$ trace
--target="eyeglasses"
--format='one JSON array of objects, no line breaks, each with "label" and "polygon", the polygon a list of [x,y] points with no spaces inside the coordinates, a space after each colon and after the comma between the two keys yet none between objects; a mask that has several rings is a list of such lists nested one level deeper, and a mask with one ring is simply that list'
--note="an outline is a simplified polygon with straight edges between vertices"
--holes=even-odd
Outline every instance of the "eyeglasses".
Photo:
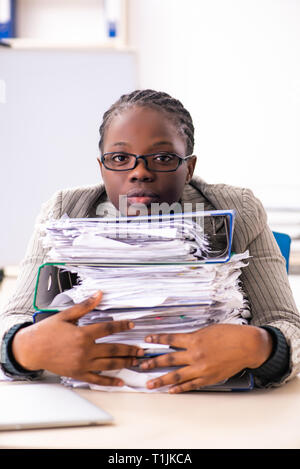
[{"label": "eyeglasses", "polygon": [[174,153],[164,152],[142,155],[137,155],[124,152],[109,152],[101,155],[101,161],[106,169],[114,171],[126,171],[134,169],[138,163],[138,159],[142,159],[144,162],[147,169],[157,172],[169,172],[176,171],[181,164],[192,156],[192,155],[184,157],[178,155]]}]

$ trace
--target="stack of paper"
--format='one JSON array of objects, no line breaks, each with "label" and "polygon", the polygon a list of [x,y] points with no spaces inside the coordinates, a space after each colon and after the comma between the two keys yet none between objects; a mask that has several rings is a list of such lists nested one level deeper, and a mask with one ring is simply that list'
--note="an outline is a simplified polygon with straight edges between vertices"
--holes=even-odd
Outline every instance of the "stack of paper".
[{"label": "stack of paper", "polygon": [[143,217],[139,222],[126,219],[107,219],[104,224],[102,219],[71,219],[66,217],[48,222],[43,246],[50,248],[49,257],[57,261],[104,262],[114,263],[125,262],[183,262],[204,258],[208,250],[208,244],[200,225],[189,217],[164,217],[160,220],[155,219],[150,222],[151,217]]},{"label": "stack of paper", "polygon": [[[99,289],[104,293],[101,303],[92,311],[79,320],[79,326],[102,321],[128,319],[134,321],[136,327],[129,331],[98,339],[97,343],[110,342],[131,344],[144,348],[147,354],[168,353],[173,350],[167,346],[153,343],[150,349],[144,338],[150,334],[191,332],[211,324],[231,322],[245,324],[249,316],[249,309],[239,285],[239,277],[248,257],[248,252],[232,256],[227,263],[191,263],[191,259],[204,259],[209,247],[201,228],[192,222],[182,225],[177,221],[175,226],[168,223],[160,224],[140,225],[130,222],[130,229],[118,226],[116,221],[105,225],[97,219],[64,219],[49,222],[46,226],[45,246],[49,248],[48,260],[53,262],[66,261],[65,269],[77,274],[78,284],[71,289],[57,295],[50,306],[59,310],[64,309],[89,297]],[[125,380],[126,387],[109,387],[95,386],[99,389],[119,391],[148,391],[145,386],[149,379],[166,373],[167,369],[162,369],[145,372],[137,368],[103,372],[103,375],[117,376]],[[73,386],[84,385],[64,376],[63,383]]]}]

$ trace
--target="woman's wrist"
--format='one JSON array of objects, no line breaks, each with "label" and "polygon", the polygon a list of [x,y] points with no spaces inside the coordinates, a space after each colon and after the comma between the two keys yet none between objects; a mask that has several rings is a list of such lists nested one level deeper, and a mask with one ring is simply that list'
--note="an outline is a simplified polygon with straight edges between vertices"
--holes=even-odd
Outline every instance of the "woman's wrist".
[{"label": "woman's wrist", "polygon": [[17,324],[10,329],[5,335],[2,342],[1,359],[1,363],[3,368],[5,372],[13,376],[35,378],[40,370],[30,370],[25,368],[18,362],[13,353],[12,348],[12,344],[15,337],[18,332],[24,328],[28,327],[33,323],[27,323]]},{"label": "woman's wrist", "polygon": [[266,362],[265,362],[259,367],[255,369],[251,369],[251,372],[256,380],[256,384],[260,386],[266,386],[271,384],[280,382],[290,374],[290,348],[284,335],[277,327],[267,325],[269,326],[261,326],[260,328],[265,330],[273,337],[273,350],[271,355]]},{"label": "woman's wrist", "polygon": [[247,326],[248,331],[250,340],[250,346],[251,352],[249,358],[249,363],[247,368],[252,369],[258,368],[264,364],[271,356],[273,352],[274,344],[273,338],[269,331],[265,329],[259,327],[253,326]]},{"label": "woman's wrist", "polygon": [[[26,336],[26,332],[24,328],[23,328],[19,330],[18,330],[13,337],[11,343],[11,353],[14,359],[19,365],[19,366],[28,371],[31,372],[36,370],[36,367],[35,367],[30,364],[30,359],[29,361],[27,355],[26,350],[26,341],[27,343]],[[24,341],[24,336],[25,338],[25,347],[23,343]],[[32,347],[29,348],[32,349]]]}]

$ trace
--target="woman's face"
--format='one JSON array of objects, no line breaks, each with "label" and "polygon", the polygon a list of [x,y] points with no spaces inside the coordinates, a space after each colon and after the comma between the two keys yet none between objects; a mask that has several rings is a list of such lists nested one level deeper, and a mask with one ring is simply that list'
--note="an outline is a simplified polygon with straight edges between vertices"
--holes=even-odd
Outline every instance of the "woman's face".
[{"label": "woman's face", "polygon": [[[118,151],[142,155],[165,151],[177,154],[181,156],[186,156],[186,149],[185,140],[167,114],[151,108],[135,106],[115,116],[106,128],[103,147],[103,153]],[[191,180],[197,158],[193,157],[180,165],[175,172],[155,172],[147,169],[143,160],[139,159],[137,165],[134,169],[122,172],[107,170],[99,160],[101,172],[108,197],[115,207],[120,211],[119,201],[121,196],[127,196],[127,212],[122,211],[123,215],[133,214],[130,209],[135,204],[146,204],[149,214],[152,203],[161,203],[165,202],[170,205],[180,200],[185,184]],[[133,194],[137,192],[138,196]]]}]

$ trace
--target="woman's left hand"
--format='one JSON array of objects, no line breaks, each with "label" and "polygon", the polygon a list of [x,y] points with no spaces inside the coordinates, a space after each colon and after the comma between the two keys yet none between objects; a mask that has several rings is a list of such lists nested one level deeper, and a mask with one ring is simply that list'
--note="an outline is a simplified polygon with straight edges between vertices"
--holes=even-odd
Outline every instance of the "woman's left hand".
[{"label": "woman's left hand", "polygon": [[143,370],[149,370],[159,367],[182,367],[153,380],[148,381],[146,386],[150,389],[159,388],[167,385],[171,385],[169,392],[178,393],[197,389],[201,387],[218,383],[233,376],[240,371],[246,368],[258,368],[271,356],[273,344],[271,336],[266,330],[254,326],[227,324],[215,324],[191,333],[165,334],[153,335],[146,337],[146,342],[163,344],[182,349],[175,352],[165,354],[142,362],[140,366]]}]

